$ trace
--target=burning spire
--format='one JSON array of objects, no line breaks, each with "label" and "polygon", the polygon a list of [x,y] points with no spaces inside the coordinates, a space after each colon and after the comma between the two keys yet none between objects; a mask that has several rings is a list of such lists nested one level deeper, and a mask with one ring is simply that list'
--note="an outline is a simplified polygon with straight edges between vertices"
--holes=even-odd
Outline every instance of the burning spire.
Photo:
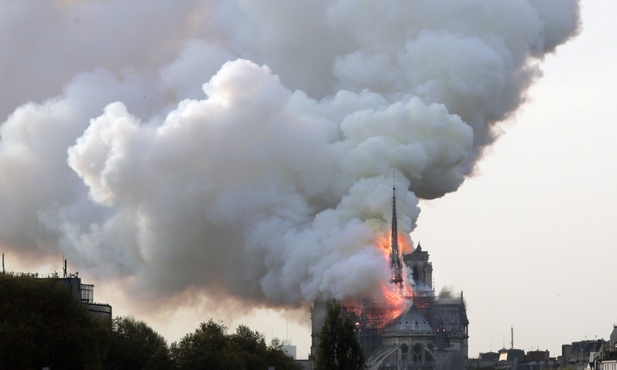
[{"label": "burning spire", "polygon": [[395,284],[401,289],[403,281],[402,272],[402,267],[400,258],[399,254],[398,243],[397,220],[396,201],[395,173],[393,171],[393,189],[392,212],[391,240],[391,247],[390,264],[392,272],[391,283]]}]

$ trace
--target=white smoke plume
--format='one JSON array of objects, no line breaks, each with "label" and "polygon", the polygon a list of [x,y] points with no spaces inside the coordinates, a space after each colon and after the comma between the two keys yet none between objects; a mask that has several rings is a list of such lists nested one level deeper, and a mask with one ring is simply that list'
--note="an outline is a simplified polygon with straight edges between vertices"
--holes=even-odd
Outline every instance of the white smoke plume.
[{"label": "white smoke plume", "polygon": [[0,2],[0,110],[0,242],[2,248],[26,255],[64,255],[91,275],[119,278],[132,296],[154,300],[174,298],[189,290],[231,297],[246,302],[277,307],[291,307],[330,297],[342,299],[370,294],[388,277],[387,262],[374,239],[389,228],[393,170],[396,174],[400,232],[411,233],[419,213],[418,198],[435,198],[456,190],[472,171],[484,148],[496,139],[495,124],[508,118],[525,100],[525,91],[541,73],[539,64],[544,56],[579,32],[579,3],[575,0],[446,1],[422,0],[319,0],[313,1],[245,0],[161,2],[109,0],[25,0]]}]

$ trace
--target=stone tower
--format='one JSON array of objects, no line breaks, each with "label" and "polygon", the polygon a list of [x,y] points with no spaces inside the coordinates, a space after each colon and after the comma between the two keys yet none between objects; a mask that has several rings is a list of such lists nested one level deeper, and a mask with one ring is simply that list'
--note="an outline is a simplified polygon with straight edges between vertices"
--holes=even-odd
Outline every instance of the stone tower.
[{"label": "stone tower", "polygon": [[419,242],[417,248],[411,253],[403,256],[403,260],[405,264],[410,272],[411,278],[417,290],[421,290],[424,288],[429,290],[433,290],[432,273],[433,269],[432,264],[429,260],[429,252],[423,251]]}]

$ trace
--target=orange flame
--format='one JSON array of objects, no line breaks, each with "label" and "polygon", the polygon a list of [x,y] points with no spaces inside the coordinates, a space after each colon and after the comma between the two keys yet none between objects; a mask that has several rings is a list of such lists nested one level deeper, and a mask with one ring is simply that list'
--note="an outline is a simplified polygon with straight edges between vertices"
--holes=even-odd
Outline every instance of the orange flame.
[{"label": "orange flame", "polygon": [[[360,331],[360,327],[381,329],[387,324],[395,319],[405,312],[411,303],[414,294],[412,288],[404,280],[403,285],[393,284],[388,281],[383,281],[380,285],[379,291],[369,300],[351,301],[347,301],[343,305],[347,311],[353,315],[357,320],[356,325]],[[382,254],[385,261],[389,261],[391,253],[391,238],[389,234],[379,232],[375,240],[375,245]],[[399,248],[401,253],[409,253],[413,250],[410,238],[402,233],[397,234]]]},{"label": "orange flame", "polygon": [[[389,258],[391,251],[392,241],[390,233],[380,233],[376,239],[376,246],[383,252],[384,256]],[[398,245],[400,249],[400,253],[411,253],[413,249],[411,239],[404,234],[398,232],[397,239]]]},{"label": "orange flame", "polygon": [[[383,303],[394,316],[395,317],[402,313],[407,307],[414,294],[411,286],[404,282],[400,288],[396,285],[388,282],[383,282],[381,285],[380,297]],[[376,246],[383,254],[387,260],[390,258],[392,242],[390,234],[386,233],[380,233],[377,237],[376,242]],[[409,253],[413,250],[410,238],[406,237],[404,234],[398,233],[397,240],[402,253],[406,252]]]}]

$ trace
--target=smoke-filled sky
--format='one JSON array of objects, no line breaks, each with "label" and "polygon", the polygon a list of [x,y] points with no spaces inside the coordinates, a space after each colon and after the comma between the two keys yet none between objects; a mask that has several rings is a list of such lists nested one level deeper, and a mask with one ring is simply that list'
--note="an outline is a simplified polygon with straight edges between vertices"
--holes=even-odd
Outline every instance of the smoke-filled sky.
[{"label": "smoke-filled sky", "polygon": [[[598,284],[592,263],[562,258],[567,250],[577,255],[610,243],[584,227],[596,210],[566,206],[571,202],[604,204],[612,173],[608,152],[589,138],[608,139],[607,117],[598,113],[609,104],[603,85],[592,88],[593,100],[580,88],[603,69],[615,69],[596,55],[594,67],[569,64],[603,48],[566,52],[583,44],[589,24],[579,19],[579,5],[575,0],[457,1],[326,1],[296,2],[264,0],[158,2],[157,1],[0,1],[0,243],[10,269],[57,266],[64,255],[85,280],[97,284],[97,299],[113,304],[116,314],[135,314],[173,340],[209,318],[249,317],[270,322],[275,309],[304,315],[308,302],[330,298],[344,299],[374,294],[388,275],[385,254],[375,246],[375,238],[389,228],[393,170],[396,174],[399,228],[431,253],[437,285],[466,290],[471,324],[471,353],[500,346],[511,325],[528,327],[530,341],[551,315],[529,291],[560,295],[572,318],[591,302],[588,290]],[[614,204],[596,217],[615,220]],[[577,244],[562,232],[567,230],[586,237]],[[603,175],[592,176],[584,170],[600,166]],[[482,188],[491,177],[506,182]],[[557,348],[561,343],[531,343],[535,346]],[[512,148],[508,158],[499,161],[503,148]],[[479,312],[491,310],[494,322]],[[298,342],[309,341],[307,328]],[[507,205],[522,207],[518,214]],[[579,283],[576,293],[567,287]]]},{"label": "smoke-filled sky", "polygon": [[437,200],[419,203],[422,211],[412,237],[431,253],[437,287],[450,286],[454,292],[464,291],[470,318],[470,355],[477,356],[478,352],[510,347],[510,328],[514,327],[514,344],[516,348],[550,350],[552,356],[561,355],[561,344],[587,339],[602,338],[608,340],[617,318],[617,301],[613,276],[617,257],[617,146],[614,141],[617,136],[617,49],[611,46],[617,36],[614,20],[617,4],[607,0],[581,2],[582,31],[579,36],[562,46],[541,65],[544,75],[529,91],[529,98],[516,115],[500,128],[505,132],[479,163],[476,175],[465,182],[458,191]]}]

